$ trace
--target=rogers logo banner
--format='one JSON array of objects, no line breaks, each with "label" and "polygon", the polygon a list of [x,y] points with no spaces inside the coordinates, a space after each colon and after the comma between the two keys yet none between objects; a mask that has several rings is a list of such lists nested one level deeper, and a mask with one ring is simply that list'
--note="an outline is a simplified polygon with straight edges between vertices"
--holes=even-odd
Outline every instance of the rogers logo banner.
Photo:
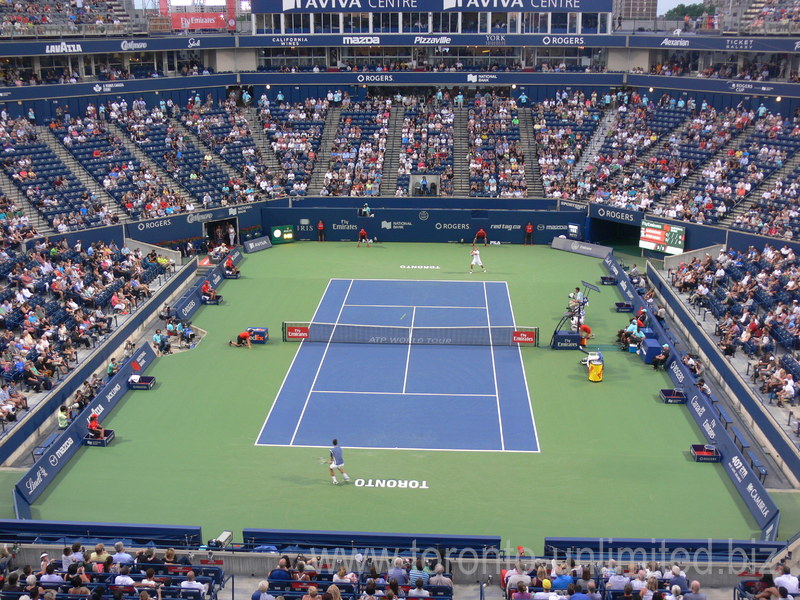
[{"label": "rogers logo banner", "polygon": [[174,13],[171,15],[172,27],[175,30],[189,30],[212,29],[226,29],[228,25],[227,19],[224,13]]}]

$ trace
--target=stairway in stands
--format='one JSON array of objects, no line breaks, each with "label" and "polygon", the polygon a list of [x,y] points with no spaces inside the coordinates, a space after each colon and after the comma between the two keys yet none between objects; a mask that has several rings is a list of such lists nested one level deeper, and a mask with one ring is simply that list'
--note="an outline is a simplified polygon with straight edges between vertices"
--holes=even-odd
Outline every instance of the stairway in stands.
[{"label": "stairway in stands", "polygon": [[[754,132],[754,124],[752,122],[746,127],[736,136],[732,138],[704,163],[704,165],[712,164],[718,160],[727,160],[727,155],[731,144],[736,144],[737,140],[741,142],[747,139]],[[676,199],[680,196],[681,192],[692,190],[695,184],[702,174],[703,169],[703,165],[696,165],[695,171],[688,176],[667,198],[664,203],[665,206],[669,206]]]},{"label": "stairway in stands", "polygon": [[217,165],[225,174],[230,179],[238,179],[243,176],[235,169],[226,160],[222,159],[206,144],[191,129],[187,127],[178,119],[171,119],[170,124],[201,151],[210,153],[214,158],[213,164]]},{"label": "stairway in stands", "polygon": [[318,160],[308,186],[308,196],[318,196],[324,185],[324,178],[330,164],[330,154],[333,141],[336,135],[341,115],[341,107],[337,106],[329,109],[326,119],[320,143]]},{"label": "stairway in stands", "polygon": [[536,141],[536,132],[534,128],[533,118],[531,110],[526,107],[518,109],[518,113],[520,124],[520,136],[523,147],[525,159],[525,173],[527,190],[526,197],[531,198],[544,198],[545,194],[538,165],[538,153]]},{"label": "stairway in stands", "polygon": [[8,177],[4,175],[0,175],[0,196],[5,196],[15,204],[28,218],[30,224],[41,234],[49,234],[55,232],[39,211],[37,211],[18,187],[12,183]]},{"label": "stairway in stands", "polygon": [[593,161],[595,156],[602,146],[612,126],[617,113],[614,109],[608,109],[605,113],[588,143],[581,156],[577,161],[572,172],[574,178],[582,174],[588,164]]},{"label": "stairway in stands", "polygon": [[383,169],[383,177],[380,192],[380,196],[385,197],[394,196],[397,188],[397,171],[399,163],[399,157],[402,150],[402,126],[405,114],[405,110],[402,104],[395,104],[392,108],[388,125],[387,144]]},{"label": "stairway in stands", "polygon": [[752,188],[750,192],[743,200],[739,201],[720,223],[722,225],[726,227],[730,226],[735,220],[737,216],[746,213],[754,203],[756,203],[763,193],[772,189],[777,181],[789,177],[797,167],[800,167],[800,152],[797,152],[787,160],[784,166],[765,179],[758,185]]},{"label": "stairway in stands", "polygon": [[117,202],[80,164],[74,157],[53,135],[46,126],[38,126],[39,141],[45,143],[89,191],[94,194],[107,209],[112,213],[117,215],[121,223],[129,222],[131,220]]},{"label": "stairway in stands", "polygon": [[260,150],[262,154],[263,162],[273,173],[281,173],[282,169],[272,149],[270,141],[263,131],[263,127],[258,115],[258,109],[253,107],[249,107],[245,109],[245,114],[256,148]]},{"label": "stairway in stands", "polygon": [[453,173],[454,177],[453,194],[456,197],[465,197],[469,196],[469,161],[468,157],[469,149],[469,145],[467,129],[468,123],[468,109],[455,107],[454,110],[454,121],[453,125],[454,137],[453,160]]},{"label": "stairway in stands", "polygon": [[196,198],[187,190],[183,186],[181,182],[175,179],[159,165],[151,159],[149,155],[138,147],[137,144],[131,141],[125,129],[115,123],[111,126],[116,129],[116,133],[122,141],[124,146],[136,159],[141,165],[146,167],[156,174],[165,182],[170,186],[170,190],[174,192],[180,197],[187,202],[191,202],[197,207],[202,207],[202,198]]}]

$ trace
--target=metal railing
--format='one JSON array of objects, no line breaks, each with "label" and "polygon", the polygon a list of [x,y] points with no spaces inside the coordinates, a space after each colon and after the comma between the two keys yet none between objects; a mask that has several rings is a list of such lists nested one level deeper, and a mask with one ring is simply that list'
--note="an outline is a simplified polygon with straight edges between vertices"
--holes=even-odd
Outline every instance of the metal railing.
[{"label": "metal railing", "polygon": [[91,37],[117,37],[144,33],[141,28],[130,23],[110,24],[87,24],[83,25],[67,24],[52,24],[26,25],[18,29],[13,24],[3,23],[0,27],[0,35],[5,38],[17,39],[30,38]]}]

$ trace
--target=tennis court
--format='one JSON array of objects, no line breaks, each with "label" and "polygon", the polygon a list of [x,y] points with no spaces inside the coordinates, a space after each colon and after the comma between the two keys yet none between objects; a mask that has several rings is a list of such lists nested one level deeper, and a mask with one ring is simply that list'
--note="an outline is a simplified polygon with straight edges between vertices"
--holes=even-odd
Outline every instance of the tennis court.
[{"label": "tennis court", "polygon": [[534,452],[540,451],[519,344],[512,343],[515,322],[507,282],[332,279],[329,283],[310,324],[311,340],[302,342],[259,436],[256,445],[281,446],[328,446],[333,436],[350,448]]}]

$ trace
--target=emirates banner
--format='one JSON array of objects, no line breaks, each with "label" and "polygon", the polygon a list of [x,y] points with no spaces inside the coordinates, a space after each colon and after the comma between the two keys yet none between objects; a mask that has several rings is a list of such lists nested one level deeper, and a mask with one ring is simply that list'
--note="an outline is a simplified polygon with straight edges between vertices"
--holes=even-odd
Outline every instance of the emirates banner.
[{"label": "emirates banner", "polygon": [[171,13],[171,24],[173,30],[192,30],[215,29],[224,29],[228,28],[228,19],[224,13],[210,12],[196,12],[188,13]]}]

